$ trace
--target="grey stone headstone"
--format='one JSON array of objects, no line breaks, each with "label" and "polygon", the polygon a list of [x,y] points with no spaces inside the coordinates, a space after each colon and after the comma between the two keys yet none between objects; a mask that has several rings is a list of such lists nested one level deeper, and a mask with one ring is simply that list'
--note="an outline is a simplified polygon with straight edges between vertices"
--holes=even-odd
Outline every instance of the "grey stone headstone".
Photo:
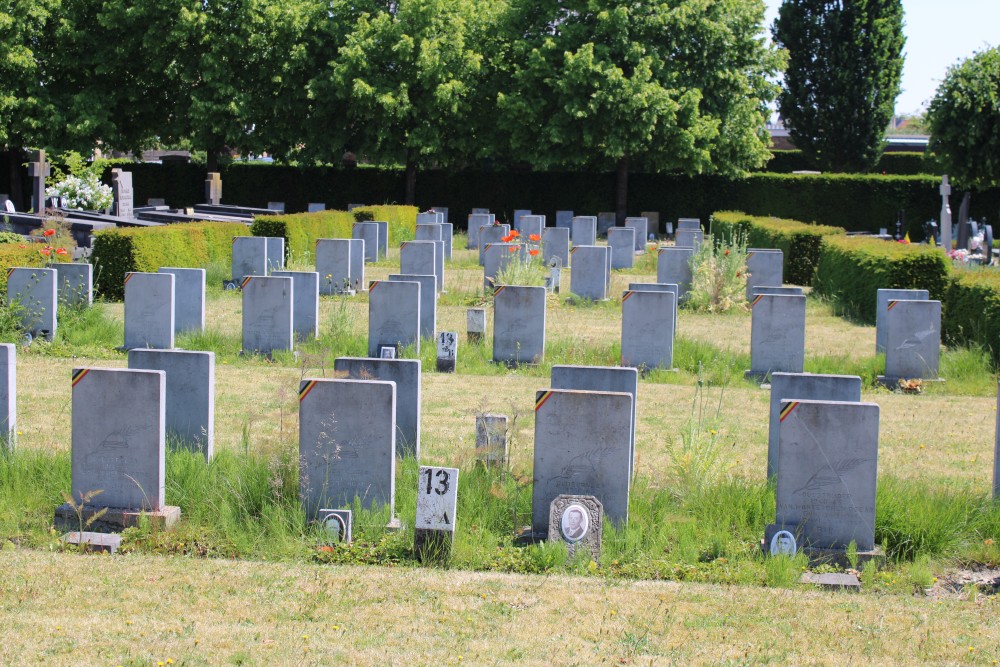
[{"label": "grey stone headstone", "polygon": [[199,351],[135,349],[128,351],[128,369],[163,371],[165,375],[165,428],[167,435],[177,439],[181,445],[204,454],[206,460],[211,460],[214,450],[215,352]]},{"label": "grey stone headstone", "polygon": [[482,341],[486,333],[486,310],[483,308],[468,308],[466,312],[467,326],[467,339],[469,343],[478,343]]},{"label": "grey stone headstone", "polygon": [[505,243],[502,239],[510,234],[510,229],[509,225],[504,224],[502,225],[494,225],[484,226],[480,228],[477,235],[478,243],[479,261],[480,265],[485,266],[485,249],[486,245]]},{"label": "grey stone headstone", "polygon": [[437,292],[445,292],[445,249],[443,241],[433,241],[435,256],[435,264],[437,284]]},{"label": "grey stone headstone", "polygon": [[458,341],[458,336],[456,332],[442,331],[437,337],[437,368],[438,372],[447,372],[452,373],[456,371],[457,365]]},{"label": "grey stone headstone", "polygon": [[490,214],[490,210],[487,208],[473,208],[471,211],[472,214]]},{"label": "grey stone headstone", "polygon": [[265,237],[235,236],[232,242],[232,280],[240,284],[248,276],[267,276],[267,241]]},{"label": "grey stone headstone", "polygon": [[125,218],[133,218],[133,205],[134,203],[132,181],[132,173],[118,168],[113,168],[111,173],[113,198],[114,203],[112,211],[113,215]]},{"label": "grey stone headstone", "polygon": [[788,286],[790,287],[763,286],[754,286],[751,297],[759,295],[801,296],[803,295],[803,289],[800,287]]},{"label": "grey stone headstone", "polygon": [[535,533],[547,534],[551,502],[560,494],[593,495],[602,503],[609,518],[621,527],[627,523],[630,486],[631,450],[629,435],[632,429],[632,397],[625,393],[554,390],[536,392],[532,501],[532,528]]},{"label": "grey stone headstone", "polygon": [[58,306],[57,285],[58,279],[56,270],[36,268],[10,268],[7,274],[7,303],[18,302],[21,308],[20,319],[22,328],[36,338],[43,335],[50,340],[54,339],[57,328],[57,312]]},{"label": "grey stone headstone", "polygon": [[484,246],[483,251],[484,283],[484,289],[488,289],[492,287],[501,271],[509,264],[514,261],[519,261],[519,244],[501,243],[494,243]]},{"label": "grey stone headstone", "polygon": [[644,217],[627,217],[624,222],[624,227],[635,229],[635,251],[639,252],[644,250],[649,233],[648,224],[648,220]]},{"label": "grey stone headstone", "polygon": [[351,272],[352,264],[351,257],[352,243],[350,239],[317,239],[315,245],[315,255],[316,267],[320,280],[320,294],[335,294],[341,292],[346,282],[349,288],[353,286],[354,281]]},{"label": "grey stone headstone", "polygon": [[432,207],[432,211],[441,214],[443,223],[448,224],[449,222],[449,207],[439,206]]},{"label": "grey stone headstone", "polygon": [[149,198],[147,201],[147,206],[153,207],[157,207],[166,206],[166,200],[162,198]]},{"label": "grey stone headstone", "polygon": [[395,416],[396,432],[396,452],[399,457],[413,456],[419,460],[420,454],[421,410],[421,361],[417,359],[390,359],[347,357],[341,357],[334,360],[334,371],[346,373],[351,380],[375,380],[394,383],[396,388]]},{"label": "grey stone headstone", "polygon": [[376,262],[378,259],[378,250],[379,242],[378,225],[374,222],[356,222],[352,228],[352,239],[360,239],[364,241],[365,255],[364,253],[365,262]]},{"label": "grey stone headstone", "polygon": [[481,227],[494,225],[494,218],[493,214],[485,213],[476,213],[474,209],[473,214],[468,216],[467,231],[468,229],[468,238],[467,249],[475,249],[479,247],[479,232]]},{"label": "grey stone headstone", "polygon": [[17,437],[16,414],[17,393],[16,388],[16,350],[14,344],[6,343],[0,345],[0,439],[0,450],[5,449],[9,452],[15,450]]},{"label": "grey stone headstone", "polygon": [[434,339],[436,331],[436,320],[438,295],[436,289],[436,279],[435,275],[409,274],[390,274],[387,279],[391,281],[414,282],[420,283],[420,336],[425,339]]},{"label": "grey stone headstone", "polygon": [[632,478],[634,469],[635,431],[637,424],[637,407],[638,373],[637,368],[566,365],[553,365],[551,372],[551,384],[553,389],[600,392],[627,393],[632,397],[632,427],[629,433],[629,478]]},{"label": "grey stone headstone", "polygon": [[266,208],[277,213],[283,214],[285,211],[285,202],[268,202]]},{"label": "grey stone headstone", "polygon": [[701,229],[696,230],[678,229],[675,235],[675,243],[676,247],[692,248],[696,250],[701,246],[704,241],[704,233]]},{"label": "grey stone headstone", "polygon": [[452,223],[444,223],[442,226],[442,232],[444,244],[444,253],[446,261],[452,261],[454,227]]},{"label": "grey stone headstone", "polygon": [[307,212],[312,213],[321,212],[326,210],[326,203],[307,203]]},{"label": "grey stone headstone", "polygon": [[887,302],[885,317],[886,344],[884,380],[891,385],[900,379],[934,379],[938,377],[941,336],[941,301],[921,301],[891,300]]},{"label": "grey stone headstone", "polygon": [[555,226],[558,228],[565,228],[570,229],[572,226],[572,222],[574,215],[574,211],[564,210],[556,211]]},{"label": "grey stone headstone", "polygon": [[418,275],[434,275],[436,279],[435,284],[436,290],[441,291],[439,286],[441,270],[438,266],[438,249],[435,241],[408,241],[400,244],[400,273]]},{"label": "grey stone headstone", "polygon": [[[427,212],[423,213],[418,213],[416,217],[416,225],[429,224],[433,224],[435,225],[444,223],[443,217],[444,216],[436,212]],[[417,239],[420,240],[434,240],[432,239]]]},{"label": "grey stone headstone", "polygon": [[615,226],[616,222],[616,216],[615,212],[599,212],[597,218],[597,232],[598,236],[604,236],[609,229]]},{"label": "grey stone headstone", "polygon": [[352,287],[359,292],[366,291],[365,269],[367,242],[363,239],[350,239],[350,271]]},{"label": "grey stone headstone", "polygon": [[622,298],[622,319],[621,338],[622,366],[636,367],[642,370],[651,370],[655,368],[672,369],[676,308],[676,296],[672,291],[626,291]]},{"label": "grey stone headstone", "polygon": [[160,267],[157,272],[171,274],[175,277],[174,288],[174,328],[176,334],[188,331],[205,331],[205,305],[206,269]]},{"label": "grey stone headstone", "polygon": [[459,486],[459,470],[455,468],[420,466],[418,470],[416,507],[414,531],[414,552],[419,560],[438,559],[449,553],[453,544],[457,520],[457,494]]},{"label": "grey stone headstone", "polygon": [[581,246],[585,245],[589,246],[596,245],[597,233],[597,218],[593,216],[577,216],[572,219],[572,228],[571,239],[574,246]]},{"label": "grey stone headstone", "polygon": [[308,518],[316,517],[321,508],[350,507],[357,497],[365,508],[388,506],[391,515],[394,511],[394,492],[396,449],[396,388],[393,382],[344,379],[302,380],[299,391],[299,458],[300,464],[299,497]]},{"label": "grey stone headstone", "polygon": [[378,257],[381,259],[385,259],[388,253],[389,233],[389,226],[387,221],[374,221],[378,229]]},{"label": "grey stone headstone", "polygon": [[72,374],[72,496],[79,503],[82,494],[102,490],[89,504],[115,508],[157,511],[165,506],[165,373],[161,371],[75,368]]},{"label": "grey stone headstone", "polygon": [[531,215],[531,210],[515,209],[513,216],[513,221],[512,228],[524,233],[521,227],[522,219],[525,216]]},{"label": "grey stone headstone", "polygon": [[577,245],[572,249],[571,256],[570,289],[571,293],[581,298],[597,301],[608,299],[608,276],[610,248],[606,246],[591,246]]},{"label": "grey stone headstone", "polygon": [[696,218],[678,218],[677,230],[702,230],[700,219]]},{"label": "grey stone headstone", "polygon": [[597,498],[591,495],[576,495],[560,494],[551,502],[549,515],[548,538],[549,542],[565,542],[569,557],[574,557],[577,551],[582,549],[588,551],[593,561],[598,562],[600,557],[603,527],[603,506]]},{"label": "grey stone headstone", "polygon": [[675,305],[673,323],[674,321],[673,329],[674,335],[676,338],[679,302],[679,286],[675,284],[651,283],[629,283],[628,290],[633,291],[670,292],[674,295],[674,301]]},{"label": "grey stone headstone", "polygon": [[244,354],[255,354],[270,355],[273,351],[292,350],[294,345],[293,326],[293,311],[294,293],[292,277],[274,277],[252,276],[245,279],[242,285],[242,350]]},{"label": "grey stone headstone", "polygon": [[764,286],[779,287],[783,285],[783,254],[782,250],[764,249],[748,249],[746,261],[748,277],[746,291],[747,299],[752,301],[755,287]]},{"label": "grey stone headstone", "polygon": [[541,234],[541,246],[543,262],[547,266],[551,266],[551,262],[553,258],[559,258],[559,267],[568,267],[570,262],[570,254],[569,249],[570,241],[569,234],[570,230],[565,227],[546,227]]},{"label": "grey stone headstone", "polygon": [[647,239],[649,234],[653,234],[658,236],[661,232],[660,219],[660,212],[648,211],[641,212],[641,217],[646,218],[648,222],[647,233]]},{"label": "grey stone headstone", "polygon": [[506,415],[485,413],[476,415],[476,459],[488,467],[496,466],[505,467],[508,457],[508,442],[507,431],[508,419]]},{"label": "grey stone headstone", "polygon": [[285,265],[285,241],[283,237],[265,237],[266,241],[266,256],[268,273],[283,269]]},{"label": "grey stone headstone", "polygon": [[885,353],[886,343],[886,322],[887,308],[889,300],[912,300],[917,301],[930,299],[928,290],[912,289],[878,289],[876,300],[876,354]]},{"label": "grey stone headstone", "polygon": [[623,269],[632,268],[634,264],[635,250],[635,229],[628,227],[613,227],[607,230],[608,247],[611,253],[611,269]]},{"label": "grey stone headstone", "polygon": [[439,223],[417,223],[415,230],[414,241],[434,241],[443,240],[443,225]]},{"label": "grey stone headstone", "polygon": [[533,215],[529,214],[522,217],[520,221],[520,227],[518,228],[522,235],[522,241],[529,242],[531,234],[541,237],[545,228],[546,218],[544,215]]},{"label": "grey stone headstone", "polygon": [[316,339],[319,334],[318,328],[319,312],[319,273],[302,271],[274,271],[271,276],[292,278],[293,284],[293,332],[298,340],[308,341]]},{"label": "grey stone headstone", "polygon": [[849,403],[803,400],[782,402],[779,432],[776,527],[792,527],[799,543],[822,549],[845,549],[853,540],[859,551],[872,551],[874,547],[879,421],[879,406],[871,403]]},{"label": "grey stone headstone", "polygon": [[659,249],[657,260],[657,283],[678,284],[680,302],[683,302],[687,293],[690,289],[692,280],[691,259],[694,255],[694,250],[690,248],[664,247]]},{"label": "grey stone headstone", "polygon": [[811,400],[860,403],[861,399],[861,378],[857,376],[775,372],[771,376],[769,430],[768,445],[767,475],[769,479],[777,474],[781,401],[786,400]]},{"label": "grey stone headstone", "polygon": [[175,325],[175,275],[167,273],[151,273],[131,272],[125,275],[124,304],[124,346],[126,350],[138,348],[170,349],[174,347]]},{"label": "grey stone headstone", "polygon": [[384,281],[372,281],[369,286],[369,312],[368,357],[379,357],[380,346],[414,346],[414,352],[419,355],[420,349],[420,282]]},{"label": "grey stone headstone", "polygon": [[494,332],[493,361],[510,365],[539,363],[544,359],[545,343],[546,305],[546,291],[544,287],[506,285],[498,287],[494,295]]},{"label": "grey stone headstone", "polygon": [[763,380],[772,372],[802,373],[804,364],[806,304],[806,296],[789,296],[759,295],[752,300],[751,347],[751,368],[748,372],[748,376]]}]

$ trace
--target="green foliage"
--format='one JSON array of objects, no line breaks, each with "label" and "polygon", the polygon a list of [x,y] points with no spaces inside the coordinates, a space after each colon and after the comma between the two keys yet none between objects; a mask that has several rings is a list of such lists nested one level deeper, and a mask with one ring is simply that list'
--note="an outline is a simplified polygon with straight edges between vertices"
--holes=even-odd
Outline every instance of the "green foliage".
[{"label": "green foliage", "polygon": [[844,234],[844,229],[836,227],[802,223],[795,220],[750,216],[742,213],[725,211],[713,213],[710,222],[710,230],[724,240],[743,235],[747,247],[779,249],[783,251],[783,282],[803,286],[811,285],[819,259],[824,237]]},{"label": "green foliage", "polygon": [[988,351],[995,364],[1000,364],[1000,274],[993,270],[983,269],[964,269],[954,268],[943,297],[942,330],[943,338],[949,345],[978,344]]},{"label": "green foliage", "polygon": [[44,246],[40,244],[27,243],[18,237],[18,242],[8,242],[0,243],[0,294],[6,295],[7,275],[8,269],[15,267],[41,267],[50,261],[59,261],[63,257],[51,255],[46,258],[40,251]]},{"label": "green foliage", "polygon": [[994,47],[977,53],[959,64],[950,67],[929,106],[928,115],[931,131],[930,148],[942,163],[944,171],[953,176],[958,184],[983,188],[1000,186],[1000,47]]},{"label": "green foliage", "polygon": [[356,209],[351,212],[332,210],[309,213],[259,217],[255,219],[250,228],[252,236],[284,237],[286,254],[299,257],[312,257],[316,240],[322,238],[351,238],[353,225],[359,214],[371,219],[389,222],[389,237],[392,242],[410,240],[415,236],[416,207],[398,206],[376,206]]},{"label": "green foliage", "polygon": [[909,289],[928,289],[931,299],[942,299],[947,286],[948,264],[942,252],[931,247],[889,242],[873,238],[828,236],[823,244],[813,285],[816,293],[828,297],[837,302],[848,314],[868,323],[874,323],[876,311],[876,292],[882,288]]},{"label": "green foliage", "polygon": [[727,238],[716,244],[710,234],[691,259],[692,282],[687,297],[687,305],[691,310],[721,313],[746,309],[747,257],[746,235],[740,231],[736,231]]},{"label": "green foliage", "polygon": [[899,94],[903,60],[903,9],[901,0],[854,0],[842,3],[823,0],[784,0],[773,28],[775,42],[788,51],[789,59],[783,88],[778,100],[780,112],[796,146],[826,169],[837,171],[865,171],[874,166],[883,148],[885,130],[894,111],[895,100]]},{"label": "green foliage", "polygon": [[[885,152],[880,157],[871,172],[892,175],[905,175],[936,174],[940,169],[931,156],[918,152]],[[817,170],[820,166],[799,150],[771,150],[772,157],[764,167],[759,170],[774,173],[790,173],[794,171],[811,170]]]}]

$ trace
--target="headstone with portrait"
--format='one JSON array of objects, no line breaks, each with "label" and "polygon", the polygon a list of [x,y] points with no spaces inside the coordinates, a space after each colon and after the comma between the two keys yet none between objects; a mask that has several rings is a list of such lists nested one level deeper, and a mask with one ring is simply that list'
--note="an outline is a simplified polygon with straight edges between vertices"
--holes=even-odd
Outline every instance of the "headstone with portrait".
[{"label": "headstone with portrait", "polygon": [[565,543],[571,559],[581,548],[589,551],[593,561],[598,562],[600,557],[603,526],[603,506],[596,496],[560,494],[551,502],[549,512],[548,541]]},{"label": "headstone with portrait", "polygon": [[453,543],[456,524],[457,496],[459,473],[457,468],[421,466],[418,472],[418,477],[414,540],[414,550],[418,558],[422,561],[448,557]]},{"label": "headstone with portrait", "polygon": [[348,509],[320,509],[318,522],[324,534],[327,545],[341,543],[350,544],[353,540],[353,511]]}]

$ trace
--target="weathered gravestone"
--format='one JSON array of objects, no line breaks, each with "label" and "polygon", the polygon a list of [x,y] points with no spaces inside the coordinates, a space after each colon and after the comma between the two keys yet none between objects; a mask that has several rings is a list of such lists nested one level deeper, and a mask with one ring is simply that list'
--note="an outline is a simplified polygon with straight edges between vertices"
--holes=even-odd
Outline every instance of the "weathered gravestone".
[{"label": "weathered gravestone", "polygon": [[314,213],[321,212],[326,210],[326,203],[319,203],[311,202],[307,204],[307,213]]},{"label": "weathered gravestone", "polygon": [[293,283],[293,333],[297,339],[305,341],[313,340],[318,337],[319,301],[319,273],[303,271],[274,271],[271,276],[291,278]]},{"label": "weathered gravestone", "polygon": [[805,400],[861,403],[861,379],[857,376],[774,372],[771,376],[767,474],[769,479],[777,474],[781,402],[787,400]]},{"label": "weathered gravestone", "polygon": [[443,240],[443,225],[439,223],[418,223],[415,228],[415,232],[414,241],[434,241]]},{"label": "weathered gravestone", "polygon": [[12,268],[7,270],[7,304],[18,302],[21,327],[34,338],[41,336],[53,341],[57,328],[57,284],[58,280],[57,271],[53,269],[29,268]]},{"label": "weathered gravestone", "polygon": [[572,221],[574,217],[574,212],[569,210],[556,210],[555,225],[558,228],[563,228],[570,229],[572,226]]},{"label": "weathered gravestone", "polygon": [[643,217],[627,217],[624,222],[624,228],[631,228],[635,230],[634,247],[636,252],[644,251],[647,239],[649,234],[648,227],[648,220]]},{"label": "weathered gravestone", "polygon": [[510,365],[539,363],[544,359],[546,311],[546,291],[544,287],[504,285],[497,288],[494,294],[494,330],[493,361]]},{"label": "weathered gravestone", "polygon": [[179,445],[203,453],[207,461],[212,459],[214,448],[215,352],[174,350],[155,350],[133,349],[128,352],[128,368],[135,370],[156,370],[165,372],[165,428],[167,436],[176,440]]},{"label": "weathered gravestone", "polygon": [[362,292],[367,290],[367,284],[365,280],[366,242],[364,239],[350,239],[350,259],[351,265],[350,270],[352,282],[352,287],[358,292]]},{"label": "weathered gravestone", "polygon": [[128,218],[133,218],[133,198],[132,173],[118,168],[113,168],[111,172],[113,200],[112,214],[119,217]]},{"label": "weathered gravestone", "polygon": [[789,286],[789,287],[763,286],[754,286],[751,298],[761,295],[797,296],[803,296],[803,289],[800,287]]},{"label": "weathered gravestone", "polygon": [[589,552],[592,560],[597,563],[600,557],[603,527],[603,505],[594,495],[576,495],[560,494],[551,502],[549,515],[548,538],[550,542],[565,542],[570,558],[574,557],[577,551],[583,549]]},{"label": "weathered gravestone", "polygon": [[678,218],[677,230],[702,230],[700,219],[694,218]]},{"label": "weathered gravestone", "polygon": [[352,238],[358,240],[364,240],[364,262],[376,262],[378,258],[379,237],[378,226],[375,222],[356,222],[352,228]]},{"label": "weathered gravestone", "polygon": [[412,456],[419,460],[420,452],[421,412],[421,361],[417,359],[393,359],[346,357],[341,357],[334,360],[334,371],[340,373],[346,373],[347,378],[361,380],[376,380],[394,383],[396,388],[395,413],[396,435],[395,439],[397,455],[401,457]]},{"label": "weathered gravestone", "polygon": [[779,419],[779,442],[775,525],[768,527],[767,537],[775,530],[789,530],[812,556],[843,555],[852,541],[862,556],[874,552],[879,420],[879,406],[871,403],[849,403],[822,401],[782,401]]},{"label": "weathered gravestone", "polygon": [[377,251],[379,259],[385,259],[388,253],[389,233],[389,225],[387,221],[374,221],[378,229],[378,247]]},{"label": "weathered gravestone", "polygon": [[577,216],[572,219],[572,228],[571,239],[574,246],[591,246],[596,245],[597,233],[597,218],[592,216]]},{"label": "weathered gravestone", "polygon": [[758,295],[751,303],[752,314],[751,333],[751,368],[746,372],[745,377],[764,382],[772,372],[802,373],[804,365],[806,297],[799,296]]},{"label": "weathered gravestone", "polygon": [[286,277],[249,276],[242,282],[242,353],[247,354],[258,354],[269,356],[275,351],[291,350],[294,344],[293,327],[293,279]]},{"label": "weathered gravestone", "polygon": [[888,312],[887,308],[889,300],[903,300],[924,301],[929,300],[929,290],[911,289],[878,289],[876,297],[876,354],[884,353],[886,349],[886,317]]},{"label": "weathered gravestone", "polygon": [[416,282],[420,284],[420,337],[433,340],[436,332],[436,320],[438,295],[436,289],[436,277],[432,274],[428,275],[410,274],[389,274],[388,280],[398,282]]},{"label": "weathered gravestone", "polygon": [[454,227],[452,223],[446,223],[448,222],[442,224],[442,231],[444,246],[444,252],[445,260],[450,262],[452,259],[453,245]]},{"label": "weathered gravestone", "polygon": [[532,240],[531,237],[533,236],[540,237],[534,241],[540,240],[545,227],[546,217],[543,215],[533,215],[529,214],[522,217],[518,228],[522,235],[524,241]]},{"label": "weathered gravestone", "polygon": [[560,494],[593,495],[602,503],[609,518],[620,526],[627,522],[630,485],[630,433],[632,429],[632,397],[626,393],[613,393],[554,390],[536,392],[532,501],[532,531],[540,535],[547,535],[551,502]]},{"label": "weathered gravestone", "polygon": [[515,209],[513,216],[513,221],[512,228],[517,230],[523,233],[521,226],[522,220],[525,216],[531,215],[531,211],[523,209]]},{"label": "weathered gravestone", "polygon": [[679,286],[675,284],[653,283],[629,283],[628,290],[631,291],[669,292],[673,294],[675,306],[673,320],[673,333],[676,337],[679,302]]},{"label": "weathered gravestone", "polygon": [[746,290],[747,299],[752,301],[755,287],[766,286],[779,287],[783,285],[783,254],[782,250],[762,249],[748,249],[746,261],[748,276]]},{"label": "weathered gravestone", "polygon": [[[105,507],[109,510],[89,527],[97,532],[118,532],[127,526],[136,524],[143,513],[156,525],[169,526],[179,518],[180,509],[165,505],[165,373],[161,371],[77,368],[72,370],[71,457],[72,480],[71,493],[75,504],[85,506],[82,517],[86,520]],[[80,529],[80,518],[75,509],[68,503],[55,509],[56,528]]]},{"label": "weathered gravestone", "polygon": [[175,328],[175,275],[168,273],[152,273],[130,272],[125,275],[124,294],[124,350],[139,348],[170,349],[174,347]]},{"label": "weathered gravestone", "polygon": [[478,232],[478,243],[479,261],[480,265],[485,265],[485,249],[487,245],[504,243],[503,239],[509,236],[510,232],[510,226],[505,225],[491,225],[481,227]]},{"label": "weathered gravestone", "polygon": [[483,308],[467,308],[467,339],[470,344],[481,343],[485,336],[486,332],[486,310]]},{"label": "weathered gravestone", "polygon": [[221,175],[216,172],[209,172],[205,181],[205,197],[206,203],[214,205],[220,205],[222,196],[222,184]]},{"label": "weathered gravestone", "polygon": [[205,301],[206,269],[160,267],[158,273],[174,275],[174,328],[176,334],[188,331],[205,331]]},{"label": "weathered gravestone", "polygon": [[479,232],[482,227],[494,225],[495,219],[493,214],[485,213],[476,213],[474,209],[472,214],[468,216],[467,228],[468,234],[467,249],[477,249],[480,245]]},{"label": "weathered gravestone", "polygon": [[380,351],[383,346],[397,349],[413,344],[415,354],[420,355],[420,282],[388,281],[372,281],[369,286],[369,312],[368,357],[381,357]]},{"label": "weathered gravestone", "polygon": [[692,248],[663,247],[658,250],[657,263],[657,282],[663,284],[676,284],[679,290],[678,295],[680,302],[684,301],[687,293],[690,289],[692,279],[691,260],[695,252]]},{"label": "weathered gravestone", "polygon": [[608,277],[610,248],[606,246],[593,246],[575,245],[571,252],[572,262],[570,276],[570,292],[580,298],[598,301],[608,299]]},{"label": "weathered gravestone", "polygon": [[264,237],[266,241],[265,249],[266,255],[268,273],[283,269],[285,265],[285,243],[283,237]]},{"label": "weathered gravestone", "polygon": [[645,372],[655,368],[672,369],[676,309],[676,295],[669,291],[630,291],[624,293],[622,300],[622,319],[621,340],[622,366],[635,367]]},{"label": "weathered gravestone", "polygon": [[634,264],[635,250],[635,229],[628,227],[613,227],[607,230],[608,247],[611,254],[611,269],[623,269],[632,268]]},{"label": "weathered gravestone", "polygon": [[546,227],[541,234],[541,246],[543,262],[548,266],[552,266],[552,260],[556,257],[559,261],[559,267],[565,267],[569,266],[570,253],[569,250],[570,241],[569,236],[569,229],[564,227]]},{"label": "weathered gravestone", "polygon": [[16,448],[16,393],[16,351],[13,343],[0,344],[0,453],[4,450],[11,452]]},{"label": "weathered gravestone", "polygon": [[683,229],[679,229],[675,234],[675,247],[692,248],[696,251],[701,246],[704,241],[704,232],[699,229],[695,230]]},{"label": "weathered gravestone", "polygon": [[352,246],[351,239],[317,239],[315,245],[315,254],[316,268],[320,278],[320,294],[335,294],[349,291],[353,288],[354,280],[351,272],[352,266],[351,256]]},{"label": "weathered gravestone", "polygon": [[599,212],[597,218],[597,234],[600,236],[604,236],[609,229],[615,226],[616,222],[616,216],[615,212]]},{"label": "weathered gravestone", "polygon": [[394,489],[396,453],[395,386],[393,382],[367,380],[333,379],[329,380],[305,380],[300,383],[299,396],[299,458],[300,464],[299,497],[308,518],[316,517],[320,509],[349,506],[358,498],[364,508],[389,507],[390,517],[394,510]]},{"label": "weathered gravestone", "polygon": [[424,561],[447,557],[450,553],[454,540],[456,525],[457,497],[459,474],[458,468],[448,468],[420,466],[418,473],[416,511],[414,529],[414,552],[419,560]]},{"label": "weathered gravestone", "polygon": [[235,236],[232,242],[232,280],[239,286],[247,276],[267,276],[267,241],[265,237]]},{"label": "weathered gravestone", "polygon": [[658,236],[660,233],[660,212],[646,211],[641,212],[641,217],[646,218],[647,222],[647,239],[649,234]]},{"label": "weathered gravestone", "polygon": [[495,286],[498,275],[512,262],[520,261],[519,250],[519,244],[503,243],[494,243],[484,246],[483,251],[484,289],[490,289]]},{"label": "weathered gravestone", "polygon": [[885,364],[885,374],[878,377],[878,381],[893,388],[900,379],[934,379],[938,377],[941,336],[941,301],[911,301],[890,299],[887,303],[885,317],[886,341]]},{"label": "weathered gravestone", "polygon": [[508,438],[507,431],[508,419],[506,415],[484,413],[476,415],[476,457],[479,462],[488,467],[504,467],[508,459]]},{"label": "weathered gravestone", "polygon": [[437,370],[440,372],[456,372],[457,360],[458,337],[456,332],[441,332],[437,338]]}]

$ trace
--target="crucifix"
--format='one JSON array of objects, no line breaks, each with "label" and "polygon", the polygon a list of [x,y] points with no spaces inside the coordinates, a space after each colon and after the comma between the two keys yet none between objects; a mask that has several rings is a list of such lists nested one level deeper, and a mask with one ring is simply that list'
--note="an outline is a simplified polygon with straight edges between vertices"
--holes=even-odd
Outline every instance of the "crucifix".
[{"label": "crucifix", "polygon": [[40,214],[44,212],[45,193],[45,180],[51,173],[51,168],[46,159],[45,150],[37,150],[32,153],[33,161],[28,164],[28,173],[32,180],[32,209],[36,214]]}]

